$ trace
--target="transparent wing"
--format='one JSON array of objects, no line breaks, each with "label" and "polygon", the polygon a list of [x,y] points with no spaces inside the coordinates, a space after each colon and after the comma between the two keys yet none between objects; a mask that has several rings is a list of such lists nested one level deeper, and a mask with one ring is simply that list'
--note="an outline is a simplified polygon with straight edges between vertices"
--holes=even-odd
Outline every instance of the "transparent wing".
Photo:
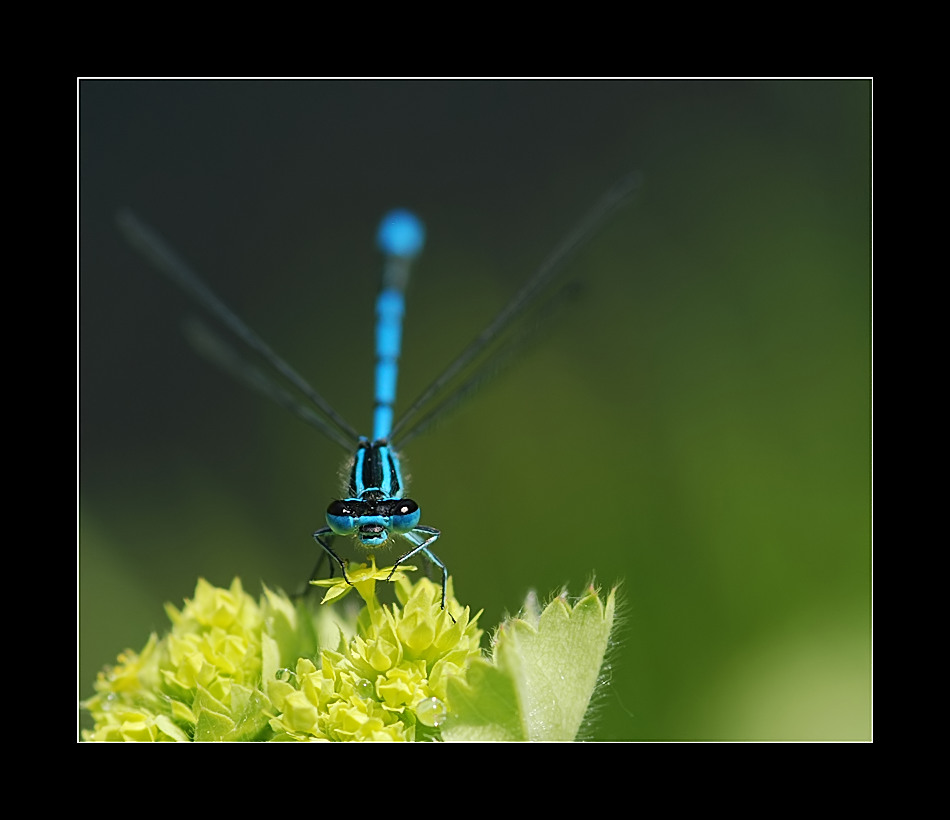
[{"label": "transparent wing", "polygon": [[477,373],[461,382],[456,381],[471,367],[480,372],[482,363],[489,362],[497,357],[505,358],[504,350],[510,345],[518,348],[520,335],[511,338],[508,332],[528,310],[536,305],[539,297],[560,272],[571,255],[586,243],[615,211],[630,200],[641,184],[641,176],[638,172],[627,175],[610,188],[576,226],[556,247],[531,278],[495,318],[429,386],[410,406],[393,427],[392,438],[402,444],[433,422],[442,410],[432,408],[454,407],[462,397],[468,394],[485,379]]},{"label": "transparent wing", "polygon": [[264,372],[243,360],[230,348],[207,331],[193,331],[193,341],[204,354],[246,383],[288,408],[346,449],[350,449],[360,436],[303,377],[272,349],[207,286],[155,231],[142,222],[127,209],[117,214],[117,223],[131,245],[142,254],[160,271],[191,296],[248,348],[257,354],[278,374],[295,388],[319,410],[319,415]]}]

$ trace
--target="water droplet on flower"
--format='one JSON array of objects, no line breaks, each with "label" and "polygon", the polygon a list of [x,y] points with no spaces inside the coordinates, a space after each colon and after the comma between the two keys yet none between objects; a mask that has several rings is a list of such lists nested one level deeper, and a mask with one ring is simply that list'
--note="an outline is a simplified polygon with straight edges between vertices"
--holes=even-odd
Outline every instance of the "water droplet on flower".
[{"label": "water droplet on flower", "polygon": [[357,693],[360,697],[367,698],[372,697],[375,693],[375,688],[372,682],[366,679],[361,678],[356,682],[355,687]]},{"label": "water droplet on flower", "polygon": [[285,681],[290,680],[297,677],[294,671],[288,668],[281,668],[276,671],[275,676],[278,681]]},{"label": "water droplet on flower", "polygon": [[436,697],[431,697],[421,701],[416,708],[416,715],[419,722],[427,726],[434,727],[440,726],[445,720],[447,716],[447,709],[444,703]]}]

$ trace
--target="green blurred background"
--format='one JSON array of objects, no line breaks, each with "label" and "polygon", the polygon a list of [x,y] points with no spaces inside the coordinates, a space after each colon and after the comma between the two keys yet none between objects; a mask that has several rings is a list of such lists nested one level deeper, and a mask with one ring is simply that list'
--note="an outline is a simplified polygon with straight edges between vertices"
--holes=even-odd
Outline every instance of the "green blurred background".
[{"label": "green blurred background", "polygon": [[482,609],[485,628],[518,609],[525,594],[623,581],[624,619],[593,737],[601,739],[866,739],[871,737],[870,364],[870,83],[865,81],[424,81],[188,82],[82,81],[79,88],[80,254],[79,696],[89,695],[96,670],[167,624],[162,604],[192,595],[196,578],[295,589],[317,556],[310,532],[321,526],[346,454],[281,409],[234,383],[191,352],[178,327],[191,305],[125,246],[112,221],[117,208],[127,205],[162,232],[244,318],[361,430],[370,424],[373,302],[381,266],[372,241],[378,217],[394,205],[414,208],[426,221],[430,239],[409,295],[400,398],[409,401],[496,312],[593,201],[625,171],[640,169],[645,183],[637,202],[614,217],[564,272],[585,288],[542,341],[438,428],[411,443],[406,455],[424,522],[443,530],[437,551],[451,569],[460,601]]}]

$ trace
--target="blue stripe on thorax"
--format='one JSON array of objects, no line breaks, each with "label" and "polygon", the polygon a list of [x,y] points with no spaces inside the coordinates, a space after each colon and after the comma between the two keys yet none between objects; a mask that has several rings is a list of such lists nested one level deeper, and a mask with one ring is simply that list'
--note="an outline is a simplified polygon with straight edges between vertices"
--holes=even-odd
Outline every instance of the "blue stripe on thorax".
[{"label": "blue stripe on thorax", "polygon": [[370,442],[364,440],[357,450],[350,474],[348,487],[350,498],[368,500],[383,498],[391,498],[398,499],[402,497],[403,483],[397,455],[386,443]]}]

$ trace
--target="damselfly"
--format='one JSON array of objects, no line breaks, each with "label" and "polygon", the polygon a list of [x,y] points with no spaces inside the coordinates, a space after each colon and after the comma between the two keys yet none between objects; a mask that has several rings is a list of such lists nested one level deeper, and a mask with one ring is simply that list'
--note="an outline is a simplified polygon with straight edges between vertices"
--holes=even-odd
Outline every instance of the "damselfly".
[{"label": "damselfly", "polygon": [[376,329],[375,401],[372,437],[362,436],[282,358],[278,355],[206,285],[158,234],[127,210],[120,213],[117,221],[130,243],[164,274],[181,287],[270,368],[270,373],[261,370],[210,334],[199,332],[195,342],[206,354],[254,388],[281,404],[353,454],[344,498],[331,501],[326,512],[326,524],[312,534],[330,561],[331,574],[336,563],[348,583],[347,564],[333,546],[335,536],[354,536],[364,548],[377,548],[401,538],[410,547],[397,558],[388,577],[415,555],[424,555],[442,574],[441,606],[444,610],[448,568],[432,550],[442,531],[421,523],[421,510],[416,501],[406,496],[406,486],[393,441],[403,445],[472,388],[480,376],[465,376],[511,344],[510,330],[543,293],[567,260],[638,187],[640,177],[630,174],[609,190],[555,249],[511,301],[396,421],[394,413],[405,298],[411,264],[424,247],[425,229],[421,221],[407,210],[392,211],[383,218],[376,238],[385,258],[382,287],[376,302]]}]

